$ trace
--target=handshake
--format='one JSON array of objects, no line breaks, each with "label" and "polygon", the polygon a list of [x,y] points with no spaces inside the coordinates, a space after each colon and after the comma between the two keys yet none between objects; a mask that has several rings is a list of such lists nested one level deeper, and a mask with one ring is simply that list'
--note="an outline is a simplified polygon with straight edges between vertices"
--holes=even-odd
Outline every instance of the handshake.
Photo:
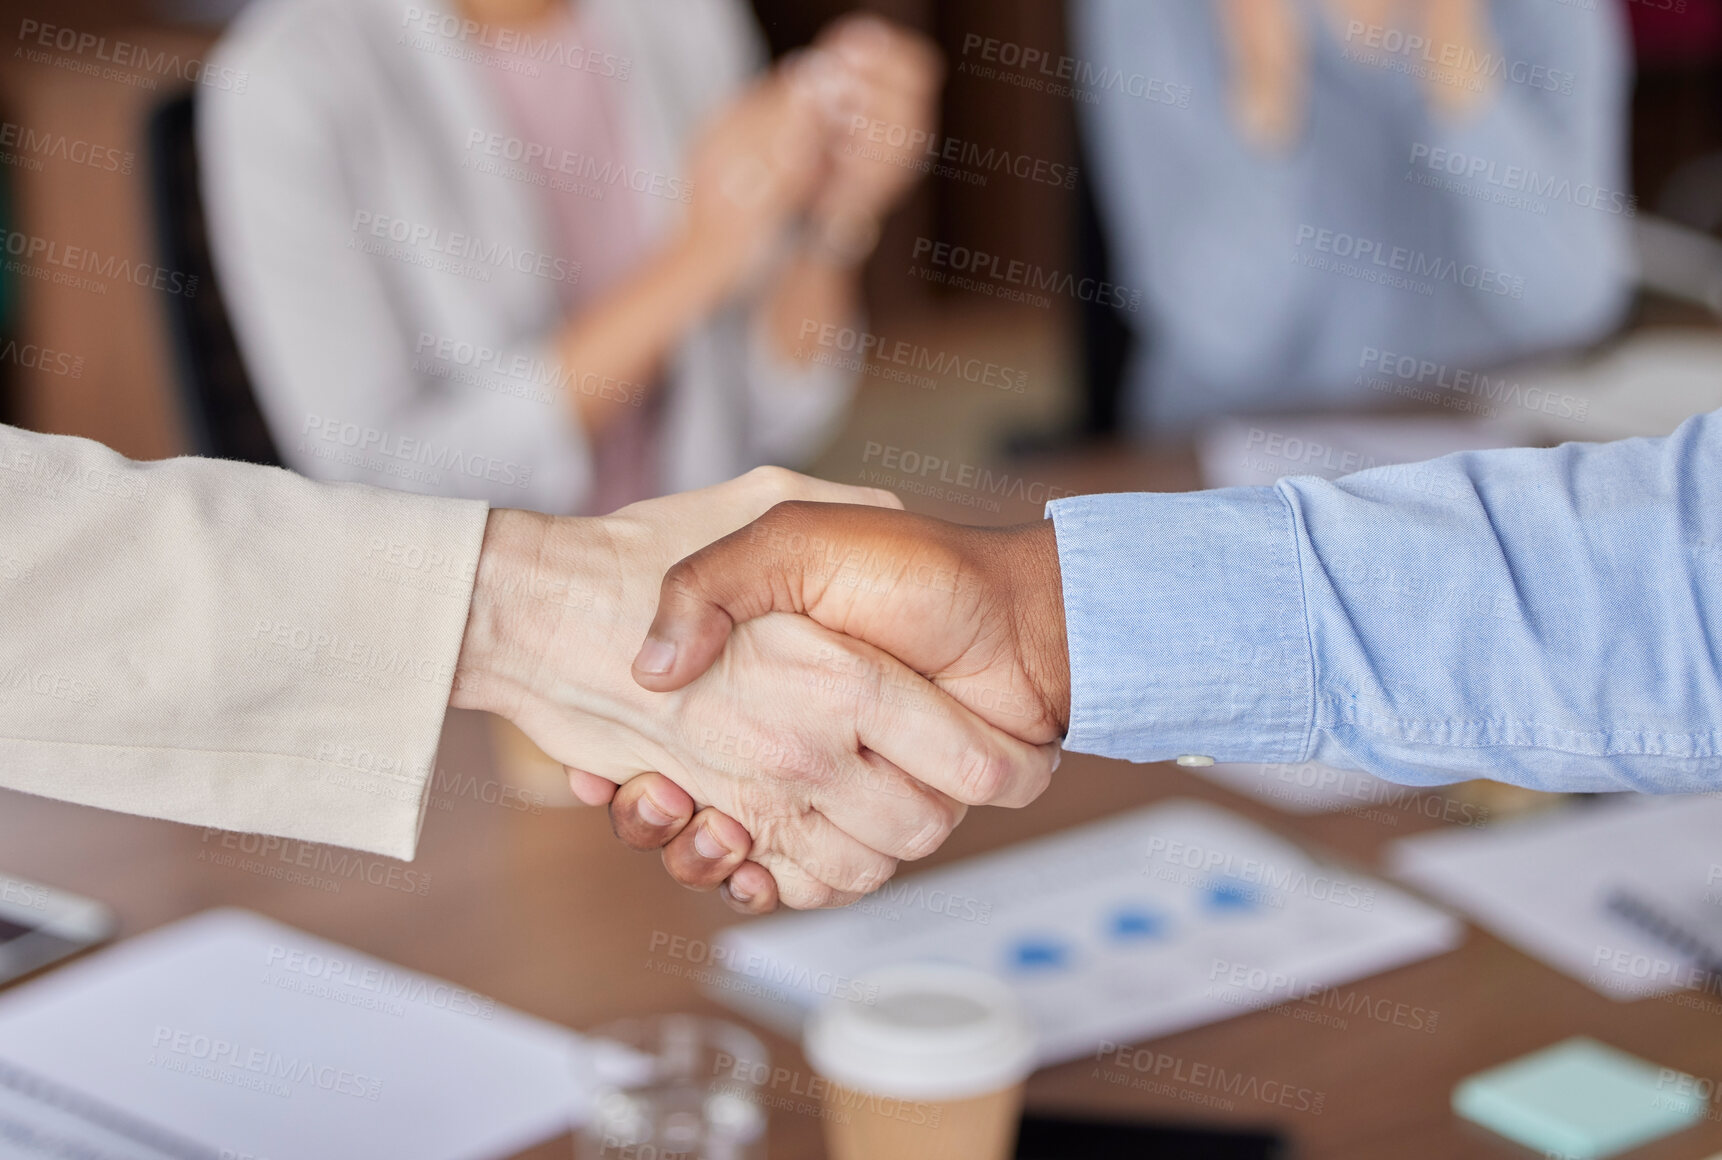
[{"label": "handshake", "polygon": [[905,513],[891,493],[818,481],[782,469],[763,468],[713,488],[640,503],[596,519],[560,519],[500,508],[489,516],[450,704],[504,715],[567,770],[575,795],[590,805],[609,804],[617,836],[636,849],[661,849],[668,872],[690,888],[714,889],[745,914],[846,904],[882,886],[900,863],[933,853],[973,805],[1025,806],[1047,787],[1069,719],[1070,680],[1057,552],[1051,522],[1006,529],[974,529]]}]

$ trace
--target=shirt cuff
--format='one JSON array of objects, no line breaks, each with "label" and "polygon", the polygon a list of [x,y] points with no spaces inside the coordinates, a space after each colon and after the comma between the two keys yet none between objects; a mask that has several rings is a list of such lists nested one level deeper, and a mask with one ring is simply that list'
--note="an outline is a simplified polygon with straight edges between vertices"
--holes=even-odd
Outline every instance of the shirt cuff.
[{"label": "shirt cuff", "polygon": [[1273,488],[1233,488],[1183,494],[1135,493],[1073,497],[1047,504],[1056,531],[1070,656],[1071,720],[1065,746],[1072,750],[1143,762],[1196,754],[1227,762],[1298,762],[1307,752],[1313,717],[1313,664],[1305,613],[1295,521],[1288,502]]}]

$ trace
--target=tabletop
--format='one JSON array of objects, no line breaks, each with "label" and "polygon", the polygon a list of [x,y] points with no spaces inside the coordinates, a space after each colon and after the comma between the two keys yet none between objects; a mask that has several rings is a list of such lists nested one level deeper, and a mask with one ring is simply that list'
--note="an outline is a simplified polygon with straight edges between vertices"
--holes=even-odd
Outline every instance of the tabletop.
[{"label": "tabletop", "polygon": [[[661,949],[676,936],[705,940],[735,919],[714,897],[682,891],[667,879],[652,856],[628,852],[611,838],[604,812],[558,806],[549,793],[499,793],[499,733],[486,717],[452,712],[446,728],[412,893],[349,878],[336,891],[265,877],[211,859],[221,834],[0,791],[0,869],[102,900],[119,913],[123,935],[133,935],[214,906],[242,906],[404,966],[437,975],[524,1011],[580,1030],[629,1015],[678,1010],[727,1015]],[[1094,1057],[1043,1070],[1028,1085],[1030,1107],[1201,1123],[1272,1125],[1290,1137],[1306,1160],[1374,1160],[1528,1155],[1456,1118],[1449,1109],[1450,1090],[1465,1075],[1577,1034],[1588,1034],[1649,1060],[1702,1077],[1722,1077],[1722,1003],[1706,995],[1614,1002],[1473,927],[1458,950],[1349,985],[1381,1003],[1342,1015],[1293,1002],[1152,1041],[1159,1055],[1229,1071],[1320,1093],[1319,1110],[1300,1111],[1244,1097],[1216,1100],[1195,1080],[1136,1085],[1128,1071]],[[1297,817],[1215,786],[1173,765],[1137,765],[1071,753],[1042,799],[1025,810],[978,809],[926,866],[938,865],[1175,796],[1214,801],[1310,847],[1367,868],[1378,867],[1388,842],[1443,825],[1414,798],[1365,810]],[[1045,466],[1045,475],[1080,491],[1119,486],[1171,490],[1191,475],[1188,457],[1137,469],[1097,454],[1076,467]],[[771,1160],[816,1160],[824,1154],[812,1101],[795,1098],[793,1082],[771,1115]],[[1705,1123],[1633,1154],[1643,1160],[1697,1160],[1722,1150],[1722,1113],[1713,1107]],[[805,1076],[808,1072],[795,1044],[765,1033],[776,1061]],[[1419,1027],[1389,1014],[1401,1004],[1437,1015]],[[527,1154],[567,1159],[571,1145],[561,1139]]]}]

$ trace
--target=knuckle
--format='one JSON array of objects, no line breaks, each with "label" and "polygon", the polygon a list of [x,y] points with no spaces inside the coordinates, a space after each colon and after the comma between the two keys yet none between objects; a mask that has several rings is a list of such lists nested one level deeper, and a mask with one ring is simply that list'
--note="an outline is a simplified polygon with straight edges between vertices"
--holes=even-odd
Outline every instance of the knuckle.
[{"label": "knuckle", "polygon": [[886,667],[868,647],[844,636],[830,643],[820,661],[822,681],[818,687],[821,693],[848,716],[853,715],[859,721],[884,729],[894,718],[899,707],[892,697]]},{"label": "knuckle", "polygon": [[1010,775],[1008,787],[1000,796],[996,804],[1014,808],[1020,808],[1030,805],[1050,786],[1052,770],[1050,761],[1033,761],[1026,772],[1018,768],[1015,763],[1011,763],[1014,772]]},{"label": "knuckle", "polygon": [[774,526],[788,525],[794,526],[816,511],[820,505],[802,495],[791,495],[778,499],[761,518]]},{"label": "knuckle", "polygon": [[788,744],[782,747],[778,759],[772,763],[771,775],[803,790],[822,790],[835,786],[842,778],[842,765],[833,755],[819,752],[799,744]]},{"label": "knuckle", "polygon": [[933,853],[941,847],[955,829],[956,821],[948,812],[935,808],[930,817],[926,818],[919,829],[905,842],[903,860],[916,861]]},{"label": "knuckle", "polygon": [[789,498],[800,493],[804,488],[804,477],[793,471],[776,465],[764,465],[751,470],[743,477],[764,496]]},{"label": "knuckle", "polygon": [[799,512],[806,505],[777,493],[765,498],[758,509],[759,515],[738,534],[747,551],[758,560],[769,560],[781,553],[794,541],[797,525],[802,518]]},{"label": "knuckle", "polygon": [[760,783],[744,783],[738,790],[736,797],[737,810],[732,816],[737,818],[754,838],[754,848],[764,850],[781,850],[785,828],[792,824],[792,819],[773,793]]},{"label": "knuckle", "polygon": [[908,775],[878,761],[862,760],[849,763],[851,767],[845,771],[846,788],[851,788],[857,796],[864,795],[872,799],[887,799],[907,803],[898,810],[906,820],[905,824],[922,821],[929,806],[929,796],[925,787]]},{"label": "knuckle", "polygon": [[849,901],[872,894],[892,878],[897,870],[898,860],[889,858],[881,858],[878,862],[858,873],[849,885],[855,897]]},{"label": "knuckle", "polygon": [[894,875],[898,863],[896,859],[859,846],[840,859],[832,862],[805,865],[808,875],[830,889],[834,898],[842,899],[831,905],[846,905],[875,891]]},{"label": "knuckle", "polygon": [[1022,804],[1026,806],[1036,800],[1050,787],[1052,776],[1052,770],[1049,766],[1038,769],[1031,783],[1031,792]]},{"label": "knuckle", "polygon": [[985,744],[970,746],[965,752],[958,769],[956,778],[959,800],[970,805],[993,805],[1010,787],[1012,771],[1009,762],[994,748]]},{"label": "knuckle", "polygon": [[662,590],[670,596],[684,598],[697,594],[699,587],[699,570],[697,562],[691,558],[684,558],[673,565],[665,572],[662,582]]},{"label": "knuckle", "polygon": [[801,869],[809,881],[809,889],[819,894],[819,907],[836,907],[845,906],[874,889],[868,884],[876,880],[882,881],[878,867],[871,865],[859,865],[847,858],[839,861],[825,862],[814,860],[801,860]]}]

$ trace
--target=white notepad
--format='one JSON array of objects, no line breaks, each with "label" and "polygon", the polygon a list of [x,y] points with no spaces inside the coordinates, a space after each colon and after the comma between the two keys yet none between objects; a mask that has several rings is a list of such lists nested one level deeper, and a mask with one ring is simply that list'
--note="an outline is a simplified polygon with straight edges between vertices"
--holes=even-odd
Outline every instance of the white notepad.
[{"label": "white notepad", "polygon": [[1376,879],[1316,861],[1293,844],[1221,808],[1175,800],[934,871],[905,877],[847,910],[772,917],[729,929],[718,944],[712,995],[793,1035],[805,1013],[831,998],[866,999],[856,976],[889,964],[920,960],[954,961],[986,969],[1008,980],[1024,1000],[1036,1029],[1041,1065],[1090,1053],[1102,1042],[1127,1043],[1222,1019],[1342,984],[1451,949],[1462,939],[1462,925],[1450,916]]},{"label": "white notepad", "polygon": [[1614,999],[1628,1000],[1668,993],[1696,984],[1693,966],[1663,942],[1609,910],[1609,900],[1622,889],[1674,914],[1705,909],[1722,919],[1722,798],[1706,795],[1652,797],[1619,794],[1604,803],[1578,805],[1481,830],[1444,830],[1400,840],[1391,849],[1394,874],[1466,912],[1503,939]]},{"label": "white notepad", "polygon": [[20,1140],[75,1140],[92,1154],[123,1160],[219,1160],[369,1160],[397,1156],[423,1160],[494,1160],[561,1133],[583,1115],[584,1042],[572,1031],[515,1012],[462,988],[400,968],[242,910],[217,910],[138,936],[0,996],[0,1157],[44,1155]]}]

